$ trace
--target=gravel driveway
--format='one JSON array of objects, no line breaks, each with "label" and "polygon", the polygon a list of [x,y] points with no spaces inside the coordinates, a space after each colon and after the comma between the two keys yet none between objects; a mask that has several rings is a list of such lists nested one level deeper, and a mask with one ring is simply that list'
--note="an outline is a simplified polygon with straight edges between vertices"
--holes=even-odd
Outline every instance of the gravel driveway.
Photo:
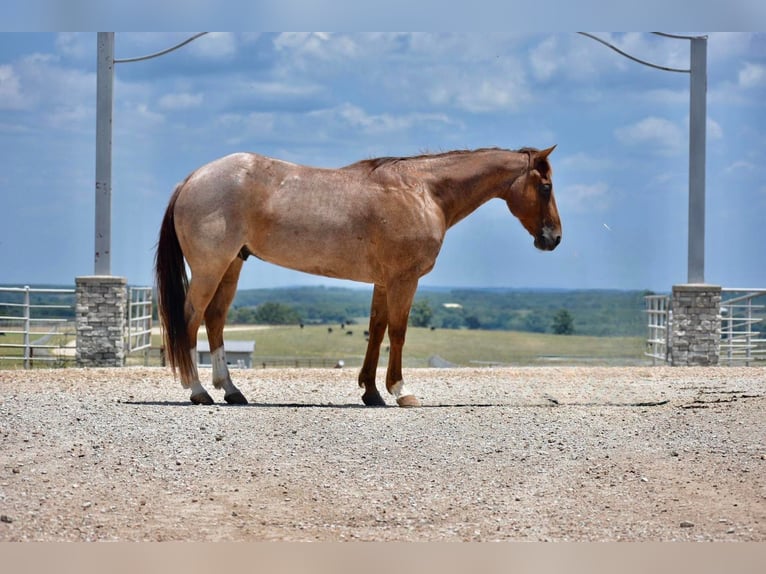
[{"label": "gravel driveway", "polygon": [[0,371],[0,541],[317,540],[652,540],[766,540],[766,368],[575,367],[405,369],[405,380],[426,406],[419,409],[363,408],[354,371],[309,369],[235,370],[235,382],[251,401],[249,406],[190,406],[185,392],[166,369],[149,368]]}]

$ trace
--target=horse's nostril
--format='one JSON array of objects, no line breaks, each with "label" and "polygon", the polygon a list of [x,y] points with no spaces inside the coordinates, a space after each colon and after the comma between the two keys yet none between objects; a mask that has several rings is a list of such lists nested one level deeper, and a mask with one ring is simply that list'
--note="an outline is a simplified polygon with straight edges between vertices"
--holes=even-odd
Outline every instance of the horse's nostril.
[{"label": "horse's nostril", "polygon": [[555,238],[555,246],[558,246],[560,244],[561,240],[561,235],[557,235]]}]

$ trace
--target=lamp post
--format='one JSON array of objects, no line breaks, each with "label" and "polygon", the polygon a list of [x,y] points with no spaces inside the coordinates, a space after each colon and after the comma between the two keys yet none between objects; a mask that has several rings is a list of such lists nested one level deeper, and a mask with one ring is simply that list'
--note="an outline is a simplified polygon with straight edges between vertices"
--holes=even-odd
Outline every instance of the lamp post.
[{"label": "lamp post", "polygon": [[598,41],[628,58],[648,66],[668,71],[690,74],[689,151],[689,184],[687,285],[674,285],[670,305],[673,314],[666,333],[666,344],[671,365],[717,365],[720,359],[721,287],[716,285],[707,285],[704,280],[705,238],[705,198],[707,51],[707,36],[683,36],[660,33],[654,33],[665,37],[690,40],[690,69],[682,69],[662,67],[636,58],[597,37],[581,32],[581,34]]},{"label": "lamp post", "polygon": [[96,107],[96,171],[95,194],[95,238],[94,275],[111,276],[111,201],[112,133],[114,64],[134,62],[155,58],[173,51],[208,33],[206,32],[198,33],[180,43],[162,51],[145,56],[123,59],[114,59],[114,32],[98,32],[97,37],[97,84]]},{"label": "lamp post", "polygon": [[98,32],[97,37],[98,54],[97,58],[96,137],[95,225],[95,242],[94,275],[111,275],[111,171],[112,149],[112,129],[114,62],[114,32]]},{"label": "lamp post", "polygon": [[706,152],[706,103],[707,81],[707,36],[686,36],[654,32],[659,36],[690,41],[690,66],[687,70],[656,65],[627,54],[608,42],[589,33],[578,32],[582,35],[597,41],[626,57],[641,64],[665,71],[690,74],[689,155],[689,170],[687,284],[704,284],[705,250],[705,174]]}]

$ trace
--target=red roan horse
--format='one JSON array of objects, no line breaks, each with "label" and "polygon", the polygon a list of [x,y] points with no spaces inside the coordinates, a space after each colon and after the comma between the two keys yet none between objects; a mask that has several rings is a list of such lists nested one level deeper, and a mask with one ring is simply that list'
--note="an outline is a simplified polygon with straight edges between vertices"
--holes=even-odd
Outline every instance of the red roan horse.
[{"label": "red roan horse", "polygon": [[[247,404],[246,399],[230,380],[223,344],[223,328],[244,260],[250,255],[282,266],[315,274],[375,284],[371,304],[368,348],[358,379],[364,405],[385,406],[375,382],[380,346],[387,328],[391,344],[385,386],[401,407],[419,406],[419,401],[403,383],[401,363],[409,313],[419,279],[433,268],[447,230],[493,197],[503,199],[541,250],[553,250],[561,240],[561,225],[553,193],[549,160],[553,147],[542,151],[530,148],[517,150],[485,149],[409,157],[364,160],[340,169],[312,168],[248,153],[231,154],[197,169],[175,188],[162,222],[156,256],[156,279],[165,349],[173,371],[179,370],[182,387],[191,389],[191,402],[210,405],[214,402],[199,380],[196,362],[197,331],[204,320],[212,353],[212,377],[214,388],[224,388],[224,399],[231,404]],[[191,281],[187,279],[184,257],[191,271]]]}]

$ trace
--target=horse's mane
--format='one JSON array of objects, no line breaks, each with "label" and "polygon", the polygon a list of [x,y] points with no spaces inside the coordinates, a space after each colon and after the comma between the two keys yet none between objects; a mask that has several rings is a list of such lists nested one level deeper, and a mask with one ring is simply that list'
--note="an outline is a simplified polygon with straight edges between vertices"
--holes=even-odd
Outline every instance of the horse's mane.
[{"label": "horse's mane", "polygon": [[380,168],[404,162],[445,158],[473,154],[478,152],[493,151],[509,151],[517,153],[528,153],[538,151],[534,148],[525,147],[517,150],[505,150],[501,148],[492,147],[490,148],[481,148],[474,150],[457,150],[435,153],[430,153],[412,156],[391,156],[367,159],[356,162],[345,167],[345,169],[366,169],[371,172]]}]

